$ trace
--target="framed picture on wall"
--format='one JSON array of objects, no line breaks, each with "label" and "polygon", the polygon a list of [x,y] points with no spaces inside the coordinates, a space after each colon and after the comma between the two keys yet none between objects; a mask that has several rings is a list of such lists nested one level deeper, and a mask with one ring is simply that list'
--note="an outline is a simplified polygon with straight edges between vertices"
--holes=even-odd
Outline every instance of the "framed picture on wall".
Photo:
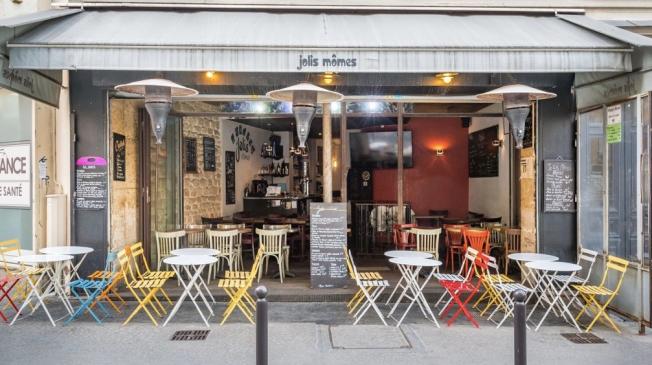
[{"label": "framed picture on wall", "polygon": [[184,157],[185,173],[197,173],[197,142],[195,138],[184,138]]}]

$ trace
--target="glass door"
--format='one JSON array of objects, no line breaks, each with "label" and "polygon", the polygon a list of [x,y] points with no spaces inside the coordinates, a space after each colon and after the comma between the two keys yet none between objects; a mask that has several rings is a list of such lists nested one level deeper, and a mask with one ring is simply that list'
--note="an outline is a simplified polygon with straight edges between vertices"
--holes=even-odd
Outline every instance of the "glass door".
[{"label": "glass door", "polygon": [[604,252],[604,217],[603,212],[604,206],[605,188],[604,184],[605,168],[604,159],[605,155],[604,124],[604,116],[605,112],[603,108],[600,108],[581,113],[579,117],[578,155],[579,163],[578,175],[579,242],[583,247],[600,252]]},{"label": "glass door", "polygon": [[150,122],[146,112],[143,112],[144,116],[141,131],[142,150],[144,158],[142,175],[143,203],[144,240],[146,252],[152,263],[156,261],[156,245],[155,232],[162,232],[180,230],[183,226],[183,185],[182,162],[182,118],[170,116],[167,121],[166,130],[161,144],[156,144],[156,140],[151,130]]}]

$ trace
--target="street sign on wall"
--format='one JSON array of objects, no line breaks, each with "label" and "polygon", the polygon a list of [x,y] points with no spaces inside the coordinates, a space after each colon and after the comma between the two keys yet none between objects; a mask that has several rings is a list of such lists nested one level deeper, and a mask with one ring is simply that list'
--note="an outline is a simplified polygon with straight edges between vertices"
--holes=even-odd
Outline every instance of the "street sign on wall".
[{"label": "street sign on wall", "polygon": [[0,207],[14,207],[27,208],[31,207],[31,146],[29,142],[24,143],[18,143],[0,144]]}]

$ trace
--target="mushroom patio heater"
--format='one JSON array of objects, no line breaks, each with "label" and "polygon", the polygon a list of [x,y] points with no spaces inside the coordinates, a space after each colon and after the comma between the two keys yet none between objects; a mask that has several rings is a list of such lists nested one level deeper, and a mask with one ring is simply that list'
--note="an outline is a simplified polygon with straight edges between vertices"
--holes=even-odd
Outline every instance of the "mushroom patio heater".
[{"label": "mushroom patio heater", "polygon": [[299,140],[299,148],[305,148],[305,143],[308,138],[311,122],[316,112],[317,105],[334,102],[341,100],[344,95],[307,83],[303,83],[281,89],[268,92],[266,95],[275,100],[287,102],[292,102],[292,108],[296,123],[297,133]]},{"label": "mushroom patio heater", "polygon": [[505,86],[482,94],[477,95],[477,99],[498,102],[502,102],[505,116],[509,122],[512,134],[515,144],[515,148],[520,149],[523,147],[523,140],[525,132],[525,127],[526,119],[530,111],[530,101],[547,99],[556,97],[556,94],[519,84]]},{"label": "mushroom patio heater", "polygon": [[197,95],[198,91],[185,87],[165,79],[149,79],[116,86],[115,89],[119,91],[145,96],[145,107],[150,117],[151,121],[153,134],[155,135],[157,144],[161,144],[166,128],[166,121],[170,111],[172,103],[172,97]]}]

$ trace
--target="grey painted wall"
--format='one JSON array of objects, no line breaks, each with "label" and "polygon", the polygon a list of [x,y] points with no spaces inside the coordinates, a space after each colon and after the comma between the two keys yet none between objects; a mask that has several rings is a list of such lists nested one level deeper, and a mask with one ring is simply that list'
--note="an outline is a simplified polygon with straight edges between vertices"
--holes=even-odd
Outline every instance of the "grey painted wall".
[{"label": "grey painted wall", "polygon": [[[71,108],[74,118],[74,125],[73,129],[76,137],[74,148],[74,160],[80,156],[102,156],[108,159],[107,146],[107,90],[93,86],[91,71],[75,71],[70,73],[70,92]],[[96,210],[76,210],[73,197],[72,208],[72,241],[73,245],[89,246],[95,249],[86,259],[80,271],[82,276],[94,270],[104,267],[108,244],[107,224],[108,220],[108,201],[106,209]],[[73,190],[75,185],[75,173],[73,168],[72,177],[72,184]]]},{"label": "grey painted wall", "polygon": [[[553,90],[558,96],[553,99],[539,102],[538,145],[537,163],[538,167],[538,188],[539,202],[543,201],[542,188],[543,177],[542,170],[544,160],[560,158],[566,160],[576,160],[576,151],[574,146],[575,134],[575,101],[570,91],[574,78],[570,75],[557,77],[557,88]],[[576,256],[576,243],[577,239],[576,224],[576,213],[555,213],[543,212],[543,207],[540,203],[539,210],[539,251],[560,257],[560,261],[574,261]]]}]

